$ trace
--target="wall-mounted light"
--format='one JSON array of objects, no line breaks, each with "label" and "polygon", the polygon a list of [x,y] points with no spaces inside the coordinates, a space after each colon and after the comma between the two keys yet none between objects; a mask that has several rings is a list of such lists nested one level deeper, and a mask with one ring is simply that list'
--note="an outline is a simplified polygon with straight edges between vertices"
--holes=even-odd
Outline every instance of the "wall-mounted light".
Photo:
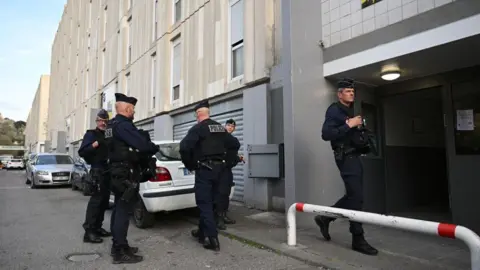
[{"label": "wall-mounted light", "polygon": [[382,74],[381,77],[384,80],[388,81],[392,81],[398,79],[400,76],[400,72],[396,71],[390,71],[392,72],[387,72]]}]

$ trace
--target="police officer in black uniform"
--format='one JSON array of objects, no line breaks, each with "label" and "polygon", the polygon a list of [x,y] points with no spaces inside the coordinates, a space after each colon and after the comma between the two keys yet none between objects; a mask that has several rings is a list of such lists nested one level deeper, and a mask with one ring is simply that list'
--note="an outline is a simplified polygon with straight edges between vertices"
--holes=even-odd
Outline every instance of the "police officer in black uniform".
[{"label": "police officer in black uniform", "polygon": [[108,171],[107,161],[108,157],[108,150],[105,138],[105,130],[107,122],[109,118],[108,112],[102,109],[97,113],[96,122],[96,129],[91,130],[87,130],[84,136],[80,147],[78,153],[87,163],[91,165],[90,177],[86,187],[93,193],[87,205],[86,216],[83,226],[85,231],[83,242],[96,243],[103,243],[102,237],[106,237],[112,235],[102,227],[105,212],[109,205],[110,189],[110,177]]},{"label": "police officer in black uniform", "polygon": [[[216,201],[216,205],[215,207],[217,214],[217,227],[221,230],[225,230],[226,228],[225,224],[234,224],[237,222],[226,215],[229,207],[231,188],[234,184],[233,174],[232,169],[240,162],[244,162],[243,156],[238,155],[238,148],[232,154],[231,160],[233,161],[227,164],[227,178],[223,180],[220,184],[218,197]],[[235,131],[236,126],[236,122],[232,119],[227,119],[225,126],[226,131],[231,134]],[[240,146],[240,144],[237,138],[233,136],[236,141]]]},{"label": "police officer in black uniform", "polygon": [[138,252],[138,248],[129,246],[127,239],[127,235],[129,224],[129,213],[133,209],[133,204],[138,197],[138,178],[140,175],[140,171],[138,163],[138,156],[143,154],[152,155],[158,151],[158,147],[146,139],[133,124],[134,112],[134,108],[138,100],[133,97],[128,97],[119,93],[115,94],[116,102],[115,106],[117,114],[108,124],[105,134],[108,145],[108,153],[111,176],[111,187],[115,197],[115,205],[111,217],[111,228],[113,241],[111,253],[113,257],[113,263],[136,263],[143,260],[142,256],[134,255]]},{"label": "police officer in black uniform", "polygon": [[214,212],[214,198],[218,195],[220,181],[226,178],[227,169],[226,166],[226,153],[230,153],[236,149],[238,155],[239,144],[225,129],[221,124],[209,118],[209,104],[206,99],[194,107],[198,123],[190,129],[185,137],[180,143],[180,152],[182,160],[186,168],[192,171],[195,170],[195,197],[197,205],[200,211],[200,217],[198,230],[193,230],[191,235],[197,238],[199,242],[203,244],[204,248],[219,251],[220,247]]},{"label": "police officer in black uniform", "polygon": [[[361,211],[363,206],[363,167],[360,159],[360,155],[365,153],[364,149],[368,148],[363,144],[362,133],[360,128],[363,124],[362,116],[354,116],[353,103],[354,105],[354,81],[350,79],[343,79],[338,82],[338,102],[332,104],[327,110],[325,116],[325,121],[322,128],[322,139],[326,141],[330,141],[334,154],[336,163],[338,167],[346,189],[346,194],[338,201],[332,207]],[[352,249],[361,253],[369,255],[378,255],[378,250],[369,245],[365,239],[362,224],[357,222],[350,222],[350,231],[352,234]],[[329,224],[336,219],[319,215],[314,218],[316,223],[320,228],[322,234],[327,241],[331,239],[329,232]]]}]

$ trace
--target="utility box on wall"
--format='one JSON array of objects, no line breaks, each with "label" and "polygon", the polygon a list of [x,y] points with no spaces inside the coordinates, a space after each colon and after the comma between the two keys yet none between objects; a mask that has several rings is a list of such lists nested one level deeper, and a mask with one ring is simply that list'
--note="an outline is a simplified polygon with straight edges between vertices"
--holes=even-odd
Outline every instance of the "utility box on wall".
[{"label": "utility box on wall", "polygon": [[262,144],[258,145],[247,145],[247,154],[248,174],[249,178],[280,178],[284,177],[284,144]]}]

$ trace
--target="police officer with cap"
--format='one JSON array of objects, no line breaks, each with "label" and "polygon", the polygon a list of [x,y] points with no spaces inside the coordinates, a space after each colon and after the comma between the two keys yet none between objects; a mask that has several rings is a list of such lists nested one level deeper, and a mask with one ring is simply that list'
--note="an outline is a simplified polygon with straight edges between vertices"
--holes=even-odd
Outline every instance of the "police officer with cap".
[{"label": "police officer with cap", "polygon": [[[355,116],[353,108],[355,93],[354,89],[355,87],[354,81],[350,79],[343,79],[338,82],[338,89],[337,93],[338,101],[330,105],[325,114],[325,121],[322,128],[322,139],[331,142],[331,146],[334,152],[335,160],[346,189],[346,194],[332,206],[332,207],[361,211],[363,206],[363,169],[360,157],[363,153],[358,145],[357,141],[363,121],[360,115]],[[350,222],[350,231],[352,235],[352,249],[361,253],[369,255],[377,255],[379,251],[367,243],[364,237],[364,231],[361,223],[355,222]],[[322,234],[328,242],[331,238],[329,232],[329,224],[336,219],[319,215],[314,218],[320,229]]]},{"label": "police officer with cap", "polygon": [[89,174],[90,177],[86,187],[93,193],[87,205],[85,221],[83,225],[86,232],[82,241],[92,243],[103,243],[102,237],[107,237],[112,234],[101,227],[104,220],[104,214],[109,205],[110,189],[110,180],[107,163],[108,155],[108,150],[105,138],[105,130],[109,116],[106,110],[102,109],[97,113],[96,122],[96,128],[91,130],[87,130],[84,136],[80,147],[78,153],[91,167]]},{"label": "police officer with cap", "polygon": [[138,252],[138,248],[129,246],[127,239],[127,235],[129,224],[129,214],[138,195],[138,184],[135,179],[140,175],[138,163],[138,154],[154,155],[158,150],[158,146],[147,140],[139,131],[133,123],[134,116],[137,99],[120,93],[115,94],[116,101],[115,106],[117,115],[109,122],[105,133],[108,145],[108,152],[111,174],[111,185],[115,198],[115,205],[111,215],[112,247],[111,254],[113,258],[113,263],[136,263],[143,260],[142,256],[134,255]]},{"label": "police officer with cap", "polygon": [[[225,230],[226,228],[225,224],[234,224],[237,222],[226,215],[229,207],[231,188],[234,184],[233,174],[232,169],[240,162],[244,162],[243,156],[238,155],[238,149],[235,154],[234,152],[231,160],[234,161],[227,164],[227,178],[221,181],[219,189],[219,193],[216,201],[217,223],[217,227],[221,230]],[[236,122],[232,119],[228,119],[225,124],[225,128],[227,132],[231,134],[235,131],[236,127]],[[233,136],[234,139],[239,143],[237,138]]]},{"label": "police officer with cap", "polygon": [[184,138],[180,143],[180,152],[182,161],[187,169],[191,171],[195,170],[195,197],[197,205],[200,211],[200,217],[198,230],[193,230],[192,234],[206,249],[210,249],[216,251],[220,250],[220,246],[218,238],[218,233],[215,220],[214,207],[214,198],[218,192],[220,181],[226,178],[227,171],[225,158],[227,152],[238,151],[240,145],[236,139],[230,134],[225,129],[220,123],[210,119],[209,104],[206,99],[197,105],[194,109],[198,123],[192,127]]}]

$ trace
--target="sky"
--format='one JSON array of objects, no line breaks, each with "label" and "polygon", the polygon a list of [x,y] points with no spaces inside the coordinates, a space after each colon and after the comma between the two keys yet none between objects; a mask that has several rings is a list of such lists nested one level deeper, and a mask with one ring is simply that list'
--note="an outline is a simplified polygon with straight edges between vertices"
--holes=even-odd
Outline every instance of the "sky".
[{"label": "sky", "polygon": [[17,121],[21,120],[26,121],[41,75],[50,73],[50,64],[51,48],[58,25],[61,18],[66,0],[0,0],[0,13],[2,17],[0,25],[0,112],[3,116]]}]

